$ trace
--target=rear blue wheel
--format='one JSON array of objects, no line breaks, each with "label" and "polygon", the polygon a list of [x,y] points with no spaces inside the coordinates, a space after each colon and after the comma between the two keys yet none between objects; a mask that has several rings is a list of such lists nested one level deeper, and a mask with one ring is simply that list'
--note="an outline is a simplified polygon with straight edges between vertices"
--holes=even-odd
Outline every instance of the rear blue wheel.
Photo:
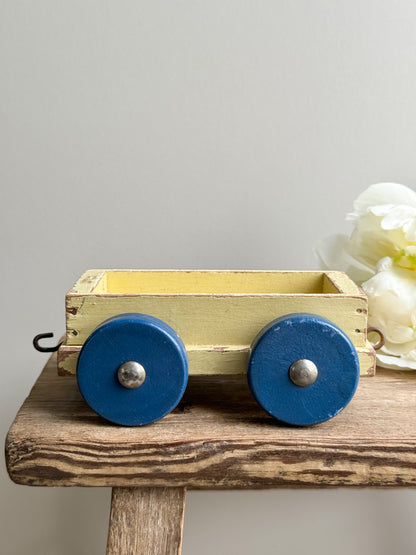
[{"label": "rear blue wheel", "polygon": [[144,425],[160,419],[174,409],[182,397],[187,384],[188,372],[188,363],[186,349],[178,334],[164,322],[151,316],[135,313],[117,315],[104,322],[88,337],[79,355],[77,367],[77,377],[79,388],[84,398],[93,410],[106,419],[114,423],[129,426]]},{"label": "rear blue wheel", "polygon": [[354,346],[346,334],[339,328],[328,320],[313,314],[298,313],[284,316],[273,321],[260,332],[253,343],[248,369],[248,382],[253,395],[261,406],[271,415],[284,423],[301,426],[316,424],[330,419],[343,410],[352,398],[357,387],[360,373],[358,357]]}]

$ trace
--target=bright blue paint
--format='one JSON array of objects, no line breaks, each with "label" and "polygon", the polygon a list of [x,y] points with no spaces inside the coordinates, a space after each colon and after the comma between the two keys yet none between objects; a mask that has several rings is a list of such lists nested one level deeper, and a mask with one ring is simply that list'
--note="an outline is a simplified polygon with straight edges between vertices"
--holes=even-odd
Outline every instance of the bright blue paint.
[{"label": "bright blue paint", "polygon": [[[328,320],[313,314],[298,313],[284,316],[273,321],[260,332],[254,341],[248,368],[248,380],[251,391],[258,402],[267,412],[284,423],[302,426],[315,424],[328,420],[340,412],[347,405],[354,395],[359,379],[359,363],[356,351],[351,341],[344,332]],[[297,386],[289,379],[289,368],[294,361],[304,358],[314,361],[318,369],[318,377],[312,385],[304,387]]]},{"label": "bright blue paint", "polygon": [[[105,321],[86,340],[78,358],[77,377],[79,388],[84,398],[94,411],[113,423],[130,426],[144,425],[159,419],[173,410],[179,402],[186,388],[188,375],[188,361],[185,347],[181,339],[173,329],[161,320],[144,314],[130,313],[118,315]],[[119,383],[117,376],[118,367],[126,361],[138,361],[146,369],[146,379],[138,389],[127,389]]]}]

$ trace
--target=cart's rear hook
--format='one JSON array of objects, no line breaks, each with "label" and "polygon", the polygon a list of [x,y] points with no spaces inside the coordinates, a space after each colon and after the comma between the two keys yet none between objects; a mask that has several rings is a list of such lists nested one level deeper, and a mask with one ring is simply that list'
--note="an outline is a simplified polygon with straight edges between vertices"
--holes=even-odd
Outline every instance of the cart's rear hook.
[{"label": "cart's rear hook", "polygon": [[53,352],[57,351],[62,344],[62,342],[57,345],[58,346],[52,347],[42,347],[39,343],[40,340],[45,338],[49,338],[53,337],[53,332],[48,332],[50,333],[42,333],[35,336],[33,340],[33,344],[36,350],[40,352]]},{"label": "cart's rear hook", "polygon": [[385,336],[383,332],[379,328],[375,327],[370,327],[368,328],[367,329],[367,334],[372,333],[370,332],[376,333],[378,334],[380,338],[378,342],[375,344],[373,344],[373,349],[375,350],[379,350],[385,343]]}]

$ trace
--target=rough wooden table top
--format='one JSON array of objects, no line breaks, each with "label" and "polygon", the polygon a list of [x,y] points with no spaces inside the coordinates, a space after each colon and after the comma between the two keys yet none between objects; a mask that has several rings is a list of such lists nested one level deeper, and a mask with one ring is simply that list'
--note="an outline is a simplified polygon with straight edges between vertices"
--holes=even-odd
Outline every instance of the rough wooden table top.
[{"label": "rough wooden table top", "polygon": [[208,489],[337,486],[382,487],[416,486],[416,373],[379,371],[375,378],[362,378],[354,399],[342,413],[328,422],[309,428],[296,428],[279,425],[260,408],[251,396],[245,381],[236,379],[195,379],[190,382],[185,396],[175,411],[156,423],[140,428],[124,428],[109,424],[93,413],[82,399],[73,378],[57,377],[56,372],[56,357],[52,356],[11,426],[6,442],[6,456],[9,474],[19,484],[48,486],[163,486]]}]

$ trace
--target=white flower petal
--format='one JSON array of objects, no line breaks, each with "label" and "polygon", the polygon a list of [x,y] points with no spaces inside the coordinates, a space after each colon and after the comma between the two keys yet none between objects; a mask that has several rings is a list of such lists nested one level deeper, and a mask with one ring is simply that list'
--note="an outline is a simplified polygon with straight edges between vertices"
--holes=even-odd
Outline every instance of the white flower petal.
[{"label": "white flower petal", "polygon": [[390,204],[382,204],[378,205],[372,206],[367,209],[367,213],[368,211],[376,216],[383,217],[387,215],[395,206],[396,205]]},{"label": "white flower petal", "polygon": [[416,334],[414,323],[416,316],[416,288],[415,273],[410,270],[395,267],[392,260],[387,257],[381,260],[377,267],[377,273],[361,286],[368,296],[369,307],[368,326],[376,326],[382,330],[386,339],[385,346],[381,349],[381,354],[394,355],[412,359],[411,353],[416,352]]},{"label": "white flower petal", "polygon": [[411,342],[414,337],[414,332],[412,327],[390,320],[388,323],[388,336],[389,342],[400,345],[402,353],[405,348],[404,344]]},{"label": "white flower petal", "polygon": [[412,242],[416,242],[416,218],[412,221],[407,223],[404,227],[405,236],[408,241]]},{"label": "white flower petal", "polygon": [[[379,352],[382,354],[385,354],[395,356],[404,356],[413,360],[416,360],[415,354],[416,352],[416,341],[412,341],[402,345],[390,343],[386,343]],[[402,354],[405,353],[405,355]]]},{"label": "white flower petal", "polygon": [[351,278],[358,283],[368,280],[375,273],[370,267],[360,262],[349,254],[349,253],[344,249],[349,237],[340,234],[333,235],[319,242],[315,248],[315,253],[320,263],[320,267],[329,270],[338,270],[346,272]]},{"label": "white flower petal", "polygon": [[388,271],[392,270],[394,265],[393,264],[393,260],[389,257],[388,256],[381,258],[378,262],[376,268],[377,272]]},{"label": "white flower petal", "polygon": [[407,205],[416,207],[416,193],[407,187],[403,185],[395,183],[379,183],[369,187],[354,201],[354,212],[347,216],[347,220],[354,220],[368,212],[369,208],[373,206],[390,204],[395,205]]},{"label": "white flower petal", "polygon": [[416,361],[402,357],[390,356],[377,353],[377,365],[384,368],[396,370],[416,370]]},{"label": "white flower petal", "polygon": [[387,214],[383,217],[381,223],[382,229],[387,230],[391,230],[400,228],[404,228],[405,225],[407,230],[414,221],[415,221],[416,217],[416,208],[414,207],[402,205],[398,205],[391,208]]},{"label": "white flower petal", "polygon": [[401,229],[388,231],[382,229],[380,223],[382,219],[371,213],[368,213],[355,222],[355,227],[348,242],[346,244],[345,248],[350,255],[356,258],[361,262],[375,269],[377,262],[382,258],[386,256],[395,257],[408,244]]}]

